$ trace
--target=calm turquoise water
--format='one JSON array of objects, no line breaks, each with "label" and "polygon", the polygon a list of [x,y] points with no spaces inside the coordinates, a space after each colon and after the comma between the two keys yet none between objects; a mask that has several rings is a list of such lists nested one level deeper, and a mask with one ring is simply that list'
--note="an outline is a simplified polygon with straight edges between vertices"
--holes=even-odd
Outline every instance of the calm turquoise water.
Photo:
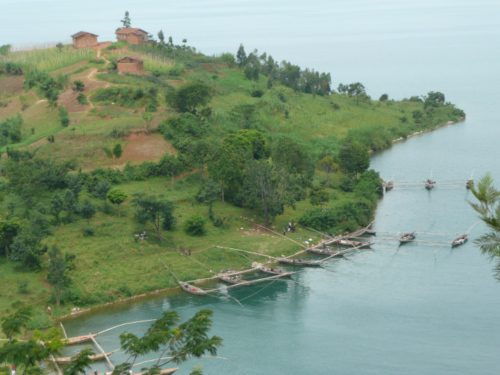
[{"label": "calm turquoise water", "polygon": [[[81,29],[100,34],[101,40],[110,39],[125,9],[130,11],[134,25],[155,33],[161,28],[176,41],[184,38],[204,52],[209,54],[235,50],[242,41],[249,52],[255,47],[276,57],[332,73],[333,85],[360,80],[375,99],[385,92],[397,99],[434,90],[441,91],[468,114],[467,121],[411,139],[373,157],[371,165],[386,179],[405,180],[422,180],[432,175],[434,179],[467,179],[474,169],[475,178],[488,171],[499,177],[500,135],[498,104],[500,98],[499,79],[500,2],[496,1],[381,1],[375,4],[366,0],[343,1],[192,1],[182,4],[153,0],[143,4],[127,1],[87,2],[2,0],[0,4],[0,44],[57,41]],[[88,334],[125,322],[159,317],[166,309],[174,309],[186,318],[202,307],[215,311],[213,333],[225,338],[219,355],[230,360],[210,358],[190,361],[178,373],[187,375],[196,363],[202,363],[207,374],[498,374],[500,287],[492,275],[491,265],[470,241],[455,250],[435,244],[411,243],[398,249],[395,243],[379,243],[373,252],[358,253],[347,260],[328,264],[322,269],[310,269],[293,277],[295,282],[279,282],[231,291],[231,295],[243,301],[244,308],[229,299],[210,297],[200,298],[178,293],[111,308],[64,322],[69,335]],[[466,199],[473,199],[465,188],[437,187],[431,193],[422,188],[390,191],[381,201],[377,211],[375,229],[382,231],[413,231],[420,225],[419,231],[458,233],[467,231],[477,220]],[[98,338],[105,350],[118,348],[117,331]],[[142,333],[147,326],[143,324],[129,327],[131,332]],[[472,238],[480,235],[484,228],[478,225],[474,228]],[[124,357],[117,353],[111,358],[117,362]]]}]

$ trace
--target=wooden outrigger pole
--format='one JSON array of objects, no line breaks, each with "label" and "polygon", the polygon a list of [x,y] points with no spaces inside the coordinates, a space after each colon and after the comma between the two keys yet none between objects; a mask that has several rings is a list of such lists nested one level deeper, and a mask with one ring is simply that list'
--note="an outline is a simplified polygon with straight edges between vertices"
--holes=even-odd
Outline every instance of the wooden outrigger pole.
[{"label": "wooden outrigger pole", "polygon": [[160,260],[164,265],[172,274],[177,281],[180,287],[185,291],[192,294],[199,295],[205,295],[208,293],[202,289],[192,285],[186,283],[179,280],[175,274],[164,262]]}]

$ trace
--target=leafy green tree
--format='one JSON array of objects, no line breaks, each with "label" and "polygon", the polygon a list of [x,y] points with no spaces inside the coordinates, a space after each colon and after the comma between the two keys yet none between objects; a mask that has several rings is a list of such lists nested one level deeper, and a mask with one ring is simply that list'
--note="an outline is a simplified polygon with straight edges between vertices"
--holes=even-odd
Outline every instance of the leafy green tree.
[{"label": "leafy green tree", "polygon": [[60,53],[62,52],[62,50],[64,47],[63,43],[59,42],[56,44],[56,48],[58,48]]},{"label": "leafy green tree", "polygon": [[[13,336],[20,334],[22,329],[30,322],[33,316],[33,307],[30,305],[26,305],[21,307],[16,311],[10,315],[4,316],[1,319],[2,323],[1,325],[2,331],[8,339],[12,342]],[[5,362],[1,360],[1,354],[0,357],[0,363]]]},{"label": "leafy green tree", "polygon": [[213,215],[213,205],[221,196],[221,186],[211,179],[209,182],[204,184],[200,189],[196,196],[196,198],[199,202],[208,206],[209,208],[209,215],[212,219]]},{"label": "leafy green tree", "polygon": [[51,199],[50,204],[49,213],[53,215],[56,219],[56,223],[59,223],[60,219],[60,214],[64,209],[65,208],[64,201],[60,194],[57,192],[55,193],[54,193]]},{"label": "leafy green tree", "polygon": [[135,212],[134,217],[137,222],[141,224],[145,224],[149,222],[153,224],[157,232],[158,237],[161,243],[160,229],[171,230],[175,224],[176,220],[173,214],[175,207],[173,202],[165,200],[160,200],[154,195],[147,196],[143,194],[137,194],[132,201],[135,208]]},{"label": "leafy green tree", "polygon": [[72,190],[68,189],[66,189],[63,199],[64,210],[66,211],[66,220],[71,223],[72,218],[72,214],[76,212],[78,207],[77,206],[77,201],[75,197],[75,195]]},{"label": "leafy green tree", "polygon": [[379,101],[387,101],[389,98],[388,94],[385,94],[385,93],[381,95],[379,99]]},{"label": "leafy green tree", "polygon": [[273,146],[272,158],[274,163],[280,164],[288,168],[292,173],[296,173],[302,177],[304,183],[312,180],[314,175],[315,167],[313,160],[305,148],[290,138],[286,137],[282,137],[275,142]]},{"label": "leafy green tree", "polygon": [[179,158],[173,155],[166,153],[168,154],[164,154],[159,163],[159,167],[163,174],[170,174],[171,178],[171,188],[174,189],[174,179],[175,175],[179,173],[182,170],[183,164],[179,159]]},{"label": "leafy green tree", "polygon": [[488,255],[490,258],[498,261],[494,269],[496,278],[500,281],[500,191],[495,188],[493,184],[494,180],[490,173],[486,173],[479,181],[476,185],[471,187],[471,190],[478,203],[469,202],[474,210],[478,213],[481,220],[485,223],[489,230],[489,232],[479,237],[475,242],[479,247],[482,253]]},{"label": "leafy green tree", "polygon": [[9,248],[12,243],[14,239],[21,230],[22,222],[18,217],[13,217],[7,220],[0,220],[0,242],[4,250],[7,260],[8,258]]},{"label": "leafy green tree", "polygon": [[329,184],[330,183],[329,176],[330,173],[336,171],[339,167],[335,162],[333,157],[329,155],[326,155],[325,157],[318,162],[318,169],[326,173],[327,177],[327,184]]},{"label": "leafy green tree", "polygon": [[272,165],[265,161],[259,161],[249,160],[246,165],[244,187],[245,198],[250,207],[256,209],[261,212],[264,217],[266,226],[270,226],[274,221],[277,215],[282,214],[286,206],[290,206],[294,207],[296,194],[295,191],[296,180],[294,178],[282,164],[275,164]]},{"label": "leafy green tree", "polygon": [[64,375],[86,375],[88,369],[92,368],[90,365],[95,362],[89,357],[96,354],[95,353],[92,347],[86,347],[78,353],[72,359],[70,364],[64,368]]},{"label": "leafy green tree", "polygon": [[78,201],[80,192],[83,190],[84,186],[81,175],[79,174],[70,174],[66,176],[65,181],[68,188],[68,189],[72,191],[76,200],[77,201]]},{"label": "leafy green tree", "polygon": [[100,180],[95,187],[93,192],[92,193],[94,197],[101,199],[103,199],[105,208],[106,208],[107,197],[107,193],[111,190],[113,186],[112,185],[108,180]]},{"label": "leafy green tree", "polygon": [[329,202],[329,196],[325,189],[319,188],[315,188],[310,191],[310,200],[311,204],[316,206],[320,204],[321,211],[324,204]]},{"label": "leafy green tree", "polygon": [[220,150],[215,153],[215,157],[209,162],[208,167],[209,174],[212,179],[220,184],[221,188],[221,192],[222,202],[225,203],[225,190],[229,189],[235,192],[243,185],[243,172],[246,159],[244,154],[237,149],[233,150],[222,147]]},{"label": "leafy green tree", "polygon": [[75,80],[74,83],[75,87],[72,89],[75,91],[83,91],[85,86],[83,82],[84,81],[79,80]]},{"label": "leafy green tree", "polygon": [[445,101],[445,96],[443,93],[439,92],[434,92],[432,91],[427,94],[426,102],[428,100],[436,103],[443,104]]},{"label": "leafy green tree", "polygon": [[201,215],[197,214],[195,214],[186,219],[186,220],[184,224],[184,230],[187,234],[195,236],[200,236],[205,234],[206,232],[205,225],[206,221]]},{"label": "leafy green tree", "polygon": [[[68,111],[62,106],[60,106],[59,109],[59,113],[61,124],[63,127],[67,127],[70,123],[70,120],[68,115]],[[57,101],[57,99],[54,100]]]},{"label": "leafy green tree", "polygon": [[57,306],[61,305],[60,304],[61,297],[65,289],[66,283],[67,282],[66,275],[66,263],[58,246],[54,245],[49,252],[48,255],[50,259],[47,278],[51,285],[53,294],[56,300]]},{"label": "leafy green tree", "polygon": [[200,186],[202,183],[203,173],[204,169],[211,160],[215,157],[214,153],[215,147],[214,143],[210,140],[206,139],[199,139],[201,140],[189,142],[186,149],[189,161],[199,169],[199,180]]},{"label": "leafy green tree", "polygon": [[121,203],[125,202],[128,197],[126,193],[122,190],[117,188],[115,188],[108,191],[107,196],[108,200],[113,204],[117,205],[118,207],[118,217],[120,217],[120,207]]},{"label": "leafy green tree", "polygon": [[159,45],[162,46],[166,45],[165,44],[165,38],[164,34],[162,30],[161,29],[158,33],[158,38],[160,41]]},{"label": "leafy green tree", "polygon": [[340,150],[338,157],[340,167],[343,172],[356,175],[363,172],[368,169],[369,165],[369,155],[365,146],[362,144],[355,142],[349,143]]},{"label": "leafy green tree", "polygon": [[129,16],[129,12],[127,10],[125,13],[124,19],[120,21],[123,25],[122,28],[130,28],[131,26],[131,20]]},{"label": "leafy green tree", "polygon": [[347,90],[347,94],[351,97],[355,96],[356,98],[356,104],[359,105],[359,99],[361,95],[366,94],[365,88],[363,84],[362,84],[358,82],[350,84],[349,83]]},{"label": "leafy green tree", "polygon": [[189,112],[193,114],[196,114],[197,107],[203,106],[209,103],[212,97],[212,90],[207,84],[200,82],[194,82],[196,83],[191,83],[181,86],[178,90],[170,91],[167,95],[167,103],[181,112]]},{"label": "leafy green tree", "polygon": [[85,198],[79,208],[79,212],[82,217],[87,220],[88,224],[89,226],[90,224],[90,220],[95,215],[97,211],[96,206],[89,200],[91,199]]},{"label": "leafy green tree", "polygon": [[247,57],[246,53],[242,44],[240,44],[236,56],[236,60],[237,64],[241,67],[243,67],[246,65],[247,61]]},{"label": "leafy green tree", "polygon": [[43,346],[48,350],[49,354],[60,354],[60,352],[66,343],[62,338],[61,334],[61,330],[55,327],[53,327],[43,332],[35,330],[33,334],[33,338],[39,342],[43,342]]},{"label": "leafy green tree", "polygon": [[38,363],[41,363],[49,358],[51,352],[39,342],[34,339],[30,339],[29,341],[23,342],[15,340],[9,342],[0,349],[0,362],[7,363],[14,363],[19,367],[23,367],[24,369],[22,375],[27,374],[35,374],[40,370],[34,366]]},{"label": "leafy green tree", "polygon": [[122,156],[123,152],[123,151],[122,147],[120,143],[117,143],[114,147],[112,151],[115,158],[118,159]]}]

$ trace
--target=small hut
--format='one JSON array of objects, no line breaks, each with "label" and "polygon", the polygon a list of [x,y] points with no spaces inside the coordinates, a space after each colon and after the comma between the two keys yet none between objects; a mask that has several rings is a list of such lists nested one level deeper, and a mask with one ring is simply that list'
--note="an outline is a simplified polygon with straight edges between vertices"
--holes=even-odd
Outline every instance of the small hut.
[{"label": "small hut", "polygon": [[119,72],[137,74],[143,71],[143,60],[137,57],[133,56],[127,56],[117,61],[117,68]]},{"label": "small hut", "polygon": [[117,40],[118,42],[123,41],[127,42],[131,44],[141,45],[144,43],[149,43],[148,36],[148,32],[138,28],[123,28],[116,31]]},{"label": "small hut", "polygon": [[73,40],[73,47],[77,49],[90,48],[95,46],[98,44],[97,37],[99,36],[88,32],[81,31],[71,36]]}]

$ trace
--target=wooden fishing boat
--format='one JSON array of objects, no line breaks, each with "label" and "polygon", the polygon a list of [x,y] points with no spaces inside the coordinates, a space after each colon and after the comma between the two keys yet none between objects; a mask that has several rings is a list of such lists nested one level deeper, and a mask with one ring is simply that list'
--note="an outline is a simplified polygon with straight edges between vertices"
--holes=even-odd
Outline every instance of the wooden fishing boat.
[{"label": "wooden fishing boat", "polygon": [[182,282],[179,281],[178,283],[183,290],[189,293],[196,295],[205,295],[208,293],[202,289],[192,285]]},{"label": "wooden fishing boat", "polygon": [[270,268],[262,266],[260,266],[259,269],[263,272],[270,274],[277,275],[282,275],[293,274],[279,269],[274,268]]},{"label": "wooden fishing boat", "polygon": [[92,334],[90,335],[80,336],[68,338],[69,339],[65,340],[66,345],[74,345],[90,341],[98,335],[96,334]]},{"label": "wooden fishing boat", "polygon": [[341,252],[337,251],[333,251],[328,249],[323,249],[311,248],[307,250],[309,251],[316,254],[327,255],[335,255]]},{"label": "wooden fishing boat", "polygon": [[355,241],[342,239],[338,239],[333,242],[339,245],[348,246],[358,247],[361,248],[366,247],[370,247],[375,243],[371,242],[367,242]]},{"label": "wooden fishing boat", "polygon": [[386,191],[391,190],[394,186],[393,181],[391,181],[385,182],[384,180],[383,184],[383,188],[387,189],[386,190]]},{"label": "wooden fishing boat", "polygon": [[293,258],[292,259],[288,258],[280,258],[279,257],[278,262],[282,263],[287,264],[302,266],[321,266],[321,262],[317,261],[311,261],[300,259],[300,258],[297,260]]},{"label": "wooden fishing boat", "polygon": [[398,239],[400,243],[406,243],[414,239],[416,235],[416,232],[412,232],[410,233],[403,233],[399,239]]},{"label": "wooden fishing boat", "polygon": [[[73,358],[71,357],[61,357],[57,358],[54,358],[55,362],[59,364],[69,364],[72,362]],[[105,355],[102,353],[99,354],[91,355],[88,357],[93,361],[99,361],[105,359]],[[110,356],[117,351],[113,351],[113,352],[106,353],[106,356]]]},{"label": "wooden fishing boat", "polygon": [[466,183],[466,188],[469,189],[474,186],[474,180],[472,179],[468,179]]},{"label": "wooden fishing boat", "polygon": [[[160,370],[159,375],[170,375],[176,372],[180,368],[169,368],[171,369],[166,369]],[[113,372],[111,371],[107,371],[109,372],[100,373],[98,374],[107,375],[112,375]],[[143,375],[147,373],[142,372],[140,373],[135,373],[132,375]],[[94,375],[94,373],[90,374],[93,375]]]},{"label": "wooden fishing boat", "polygon": [[219,275],[219,279],[229,284],[239,284],[243,285],[247,284],[247,282],[243,280],[240,276],[222,275]]},{"label": "wooden fishing boat", "polygon": [[464,244],[467,240],[468,234],[462,234],[454,240],[452,242],[452,247],[458,246]]},{"label": "wooden fishing boat", "polygon": [[435,185],[436,183],[437,182],[430,179],[427,179],[425,182],[425,188],[429,190],[432,189]]}]

